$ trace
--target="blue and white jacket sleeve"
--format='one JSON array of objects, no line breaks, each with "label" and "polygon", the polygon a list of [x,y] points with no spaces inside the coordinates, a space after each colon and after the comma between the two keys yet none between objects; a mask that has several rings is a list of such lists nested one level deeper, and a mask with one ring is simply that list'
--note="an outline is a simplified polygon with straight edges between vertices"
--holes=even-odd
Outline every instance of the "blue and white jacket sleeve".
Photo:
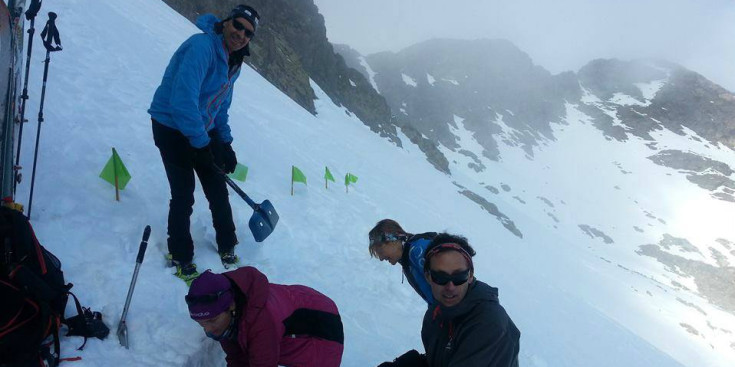
[{"label": "blue and white jacket sleeve", "polygon": [[409,253],[410,270],[420,290],[425,301],[429,304],[434,303],[434,300],[430,285],[429,285],[424,276],[423,267],[424,269],[424,248],[418,244],[412,246]]},{"label": "blue and white jacket sleeve", "polygon": [[205,128],[205,122],[201,115],[199,106],[200,100],[200,91],[209,66],[214,56],[210,41],[202,37],[192,37],[183,45],[184,49],[179,58],[179,66],[173,80],[170,98],[171,114],[174,123],[178,128],[188,139],[193,148],[201,148],[209,144],[209,137]]}]

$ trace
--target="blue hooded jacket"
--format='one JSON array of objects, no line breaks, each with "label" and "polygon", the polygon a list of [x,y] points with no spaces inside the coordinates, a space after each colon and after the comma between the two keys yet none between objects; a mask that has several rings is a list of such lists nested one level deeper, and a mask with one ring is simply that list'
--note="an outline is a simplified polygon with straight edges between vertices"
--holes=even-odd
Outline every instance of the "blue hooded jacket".
[{"label": "blue hooded jacket", "polygon": [[432,293],[430,285],[424,276],[424,257],[426,250],[432,239],[436,236],[436,232],[429,232],[412,236],[404,243],[402,257],[399,261],[403,269],[404,274],[409,283],[420,296],[430,305],[434,304],[435,300]]},{"label": "blue hooded jacket", "polygon": [[193,35],[181,45],[172,57],[165,71],[161,84],[156,91],[148,112],[153,119],[166,126],[177,130],[187,137],[192,147],[201,148],[209,144],[208,131],[215,129],[222,142],[229,143],[233,140],[228,122],[228,110],[231,103],[233,86],[240,73],[239,66],[231,72],[228,64],[229,56],[222,34],[215,34],[214,25],[220,20],[213,15],[205,14],[198,18],[196,24],[204,33]]}]

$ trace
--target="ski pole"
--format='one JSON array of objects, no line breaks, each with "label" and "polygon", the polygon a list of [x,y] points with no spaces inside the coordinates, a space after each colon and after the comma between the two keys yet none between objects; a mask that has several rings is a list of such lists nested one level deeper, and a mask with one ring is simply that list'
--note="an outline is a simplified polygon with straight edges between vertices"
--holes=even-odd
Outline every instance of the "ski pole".
[{"label": "ski pole", "polygon": [[135,287],[140,266],[142,264],[151,230],[150,226],[148,224],[145,228],[142,241],[140,245],[135,267],[122,315],[118,325],[117,334],[121,345],[128,349],[129,349],[128,336],[127,332],[126,319],[133,292]]},{"label": "ski pole", "polygon": [[20,168],[20,160],[22,139],[23,127],[26,121],[25,118],[26,103],[29,97],[28,94],[28,82],[33,41],[33,37],[35,32],[35,18],[41,6],[41,0],[32,0],[27,11],[25,12],[26,19],[30,21],[30,26],[27,32],[29,36],[28,41],[27,55],[26,62],[23,88],[21,98],[19,127],[18,138],[18,142],[13,183],[13,194],[14,194],[18,183],[20,182],[21,176],[18,171]]},{"label": "ski pole", "polygon": [[57,18],[57,14],[53,12],[48,13],[49,19],[41,34],[41,37],[44,45],[47,50],[46,54],[43,78],[43,82],[38,119],[38,123],[33,164],[32,173],[30,193],[28,207],[28,218],[31,219],[31,212],[37,162],[41,127],[42,122],[44,121],[43,114],[43,108],[45,97],[45,93],[48,74],[48,70],[50,61],[50,52],[62,51],[59,34],[55,24],[55,19]]}]

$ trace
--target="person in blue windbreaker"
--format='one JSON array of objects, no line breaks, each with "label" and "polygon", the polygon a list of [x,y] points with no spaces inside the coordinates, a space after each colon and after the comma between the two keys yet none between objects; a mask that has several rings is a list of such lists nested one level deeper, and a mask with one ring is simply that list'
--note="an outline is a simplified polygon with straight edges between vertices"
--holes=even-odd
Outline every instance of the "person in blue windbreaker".
[{"label": "person in blue windbreaker", "polygon": [[190,218],[194,201],[195,173],[198,177],[212,213],[219,255],[225,267],[237,264],[239,260],[233,251],[237,241],[226,184],[222,172],[229,173],[234,171],[237,161],[232,145],[233,139],[228,119],[228,110],[232,101],[233,87],[240,73],[244,57],[249,55],[249,43],[255,34],[260,18],[255,9],[246,5],[239,5],[232,10],[227,18],[220,20],[210,13],[198,17],[196,24],[203,32],[190,37],[177,49],[170,61],[148,111],[151,116],[154,141],[160,152],[170,186],[171,196],[168,219],[168,248],[171,265],[176,267],[176,275],[189,283],[199,275],[193,262],[194,250],[190,229]]},{"label": "person in blue windbreaker", "polygon": [[369,250],[371,257],[377,258],[381,261],[387,261],[392,265],[400,264],[404,275],[408,282],[420,297],[429,305],[435,304],[435,300],[432,294],[430,286],[424,276],[424,255],[427,246],[436,235],[435,231],[418,234],[409,234],[393,219],[382,219],[369,232]]}]

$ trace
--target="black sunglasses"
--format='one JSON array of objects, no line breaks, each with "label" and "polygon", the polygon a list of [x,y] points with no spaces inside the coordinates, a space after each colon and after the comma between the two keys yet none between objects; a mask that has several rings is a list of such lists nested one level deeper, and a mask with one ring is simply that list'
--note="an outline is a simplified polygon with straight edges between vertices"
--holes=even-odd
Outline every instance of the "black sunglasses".
[{"label": "black sunglasses", "polygon": [[186,295],[185,298],[187,305],[191,306],[199,304],[210,304],[216,302],[220,296],[229,291],[229,290],[224,290],[213,294],[197,295]]},{"label": "black sunglasses", "polygon": [[240,31],[244,31],[247,38],[251,39],[254,37],[255,33],[254,31],[247,28],[246,28],[243,24],[236,20],[238,18],[233,18],[232,20],[233,26],[236,30]]},{"label": "black sunglasses", "polygon": [[451,281],[455,286],[459,286],[466,283],[469,279],[471,268],[461,272],[450,275],[444,272],[439,271],[429,270],[431,280],[438,285],[443,286],[447,284]]}]

